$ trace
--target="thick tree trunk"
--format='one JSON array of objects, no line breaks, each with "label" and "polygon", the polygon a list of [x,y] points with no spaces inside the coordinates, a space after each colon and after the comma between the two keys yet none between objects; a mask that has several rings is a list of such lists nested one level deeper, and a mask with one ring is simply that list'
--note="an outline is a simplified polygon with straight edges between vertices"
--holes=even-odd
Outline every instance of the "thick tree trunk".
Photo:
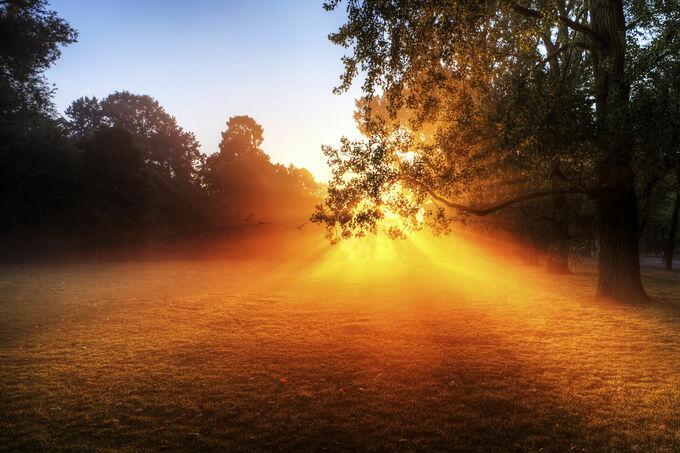
[{"label": "thick tree trunk", "polygon": [[664,260],[665,258],[665,268],[670,271],[672,268],[675,249],[675,241],[678,225],[678,219],[680,215],[680,171],[678,177],[679,178],[678,185],[679,188],[676,193],[674,208],[671,216],[669,232],[667,245]]},{"label": "thick tree trunk", "polygon": [[597,297],[629,302],[640,302],[649,299],[644,291],[641,280],[638,244],[638,227],[636,215],[636,199],[635,192],[627,187],[620,187],[606,189],[597,200],[599,253],[598,254],[598,276]]},{"label": "thick tree trunk", "polygon": [[625,72],[626,26],[622,2],[609,0],[590,0],[589,7],[591,28],[595,34],[591,38],[591,55],[595,80],[595,97],[599,158],[597,164],[597,175],[602,189],[597,199],[599,252],[598,257],[598,286],[597,293],[599,297],[635,302],[648,299],[642,286],[639,261],[637,207],[634,179],[631,164],[633,152],[630,138],[629,115],[630,84]]}]

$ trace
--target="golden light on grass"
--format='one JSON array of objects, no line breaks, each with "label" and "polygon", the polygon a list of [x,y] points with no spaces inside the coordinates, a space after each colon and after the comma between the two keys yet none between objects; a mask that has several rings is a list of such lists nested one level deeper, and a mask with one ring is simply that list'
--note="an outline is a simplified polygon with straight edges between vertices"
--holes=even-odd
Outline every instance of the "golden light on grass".
[{"label": "golden light on grass", "polygon": [[[336,245],[328,247],[321,258],[310,262],[303,272],[312,275],[330,275],[335,274],[367,284],[385,278],[396,279],[394,286],[381,288],[385,291],[383,298],[399,297],[398,293],[405,287],[436,287],[441,281],[455,287],[457,292],[469,295],[479,293],[480,289],[492,291],[515,280],[521,280],[518,268],[510,263],[513,258],[509,255],[518,244],[495,242],[493,250],[488,241],[469,233],[455,233],[445,238],[434,238],[426,232],[420,232],[409,236],[402,240],[392,240],[384,235],[370,236],[342,241]],[[429,282],[418,279],[411,279],[410,274],[422,272],[430,275]]]},{"label": "golden light on grass", "polygon": [[[116,263],[56,268],[5,268],[2,277],[4,301],[0,308],[0,376],[4,426],[12,426],[0,434],[4,446],[33,444],[38,450],[64,446],[82,449],[155,449],[162,445],[180,449],[354,449],[369,444],[388,449],[396,444],[415,449],[530,450],[546,449],[599,451],[629,445],[671,449],[680,439],[680,349],[678,319],[666,306],[638,308],[593,301],[595,279],[588,271],[558,278],[515,264],[510,243],[500,248],[465,232],[437,240],[420,233],[400,242],[373,236],[329,246],[313,235],[297,234],[282,250],[281,240],[254,237],[230,251],[240,258],[142,263]],[[678,283],[649,281],[654,295],[678,302]]]}]

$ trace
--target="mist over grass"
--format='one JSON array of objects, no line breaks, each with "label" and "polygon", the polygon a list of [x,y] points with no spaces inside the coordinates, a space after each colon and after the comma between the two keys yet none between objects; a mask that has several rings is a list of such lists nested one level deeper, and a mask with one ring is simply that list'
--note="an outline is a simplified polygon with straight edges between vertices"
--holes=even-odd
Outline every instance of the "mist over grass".
[{"label": "mist over grass", "polygon": [[[570,277],[550,277],[538,269],[518,266],[515,259],[489,255],[468,239],[391,242],[376,239],[333,247],[311,240],[298,242],[286,260],[247,257],[247,240],[230,259],[144,261],[52,266],[3,266],[0,270],[0,389],[0,445],[9,450],[144,451],[158,450],[303,451],[407,450],[504,451],[672,451],[680,441],[680,281],[646,278],[646,288],[661,302],[643,307],[594,301],[595,277],[588,262]],[[273,244],[259,243],[263,251]]]}]

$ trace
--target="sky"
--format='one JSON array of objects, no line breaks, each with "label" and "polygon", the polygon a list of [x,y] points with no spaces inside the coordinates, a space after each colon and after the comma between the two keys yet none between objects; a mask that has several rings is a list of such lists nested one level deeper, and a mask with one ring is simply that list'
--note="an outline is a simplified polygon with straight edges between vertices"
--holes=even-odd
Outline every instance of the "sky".
[{"label": "sky", "polygon": [[62,56],[47,73],[48,81],[56,86],[55,104],[62,113],[72,101],[82,96],[95,96],[100,99],[116,91],[126,90],[138,94],[147,94],[158,100],[168,113],[175,116],[180,126],[195,133],[206,155],[216,152],[229,116],[249,115],[264,127],[263,149],[276,162],[308,168],[319,181],[327,181],[329,173],[320,145],[337,145],[342,136],[359,138],[353,118],[354,100],[361,95],[360,83],[341,95],[332,94],[332,89],[339,84],[344,50],[327,39],[344,21],[344,10],[326,12],[322,7],[323,0],[192,0],[51,0],[49,6],[79,32],[78,42],[64,48]]}]

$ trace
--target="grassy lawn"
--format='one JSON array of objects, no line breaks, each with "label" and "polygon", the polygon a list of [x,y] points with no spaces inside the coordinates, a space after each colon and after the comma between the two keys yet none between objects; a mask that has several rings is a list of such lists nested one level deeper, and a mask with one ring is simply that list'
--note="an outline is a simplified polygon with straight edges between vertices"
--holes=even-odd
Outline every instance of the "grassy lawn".
[{"label": "grassy lawn", "polygon": [[423,248],[412,247],[377,253],[338,248],[309,252],[307,257],[285,261],[209,260],[112,263],[85,265],[0,267],[0,448],[5,450],[146,451],[396,450],[525,451],[680,451],[680,282],[648,277],[646,287],[659,301],[643,308],[593,301],[595,277],[587,268],[568,277],[550,277],[538,270],[478,259],[471,245]]}]

